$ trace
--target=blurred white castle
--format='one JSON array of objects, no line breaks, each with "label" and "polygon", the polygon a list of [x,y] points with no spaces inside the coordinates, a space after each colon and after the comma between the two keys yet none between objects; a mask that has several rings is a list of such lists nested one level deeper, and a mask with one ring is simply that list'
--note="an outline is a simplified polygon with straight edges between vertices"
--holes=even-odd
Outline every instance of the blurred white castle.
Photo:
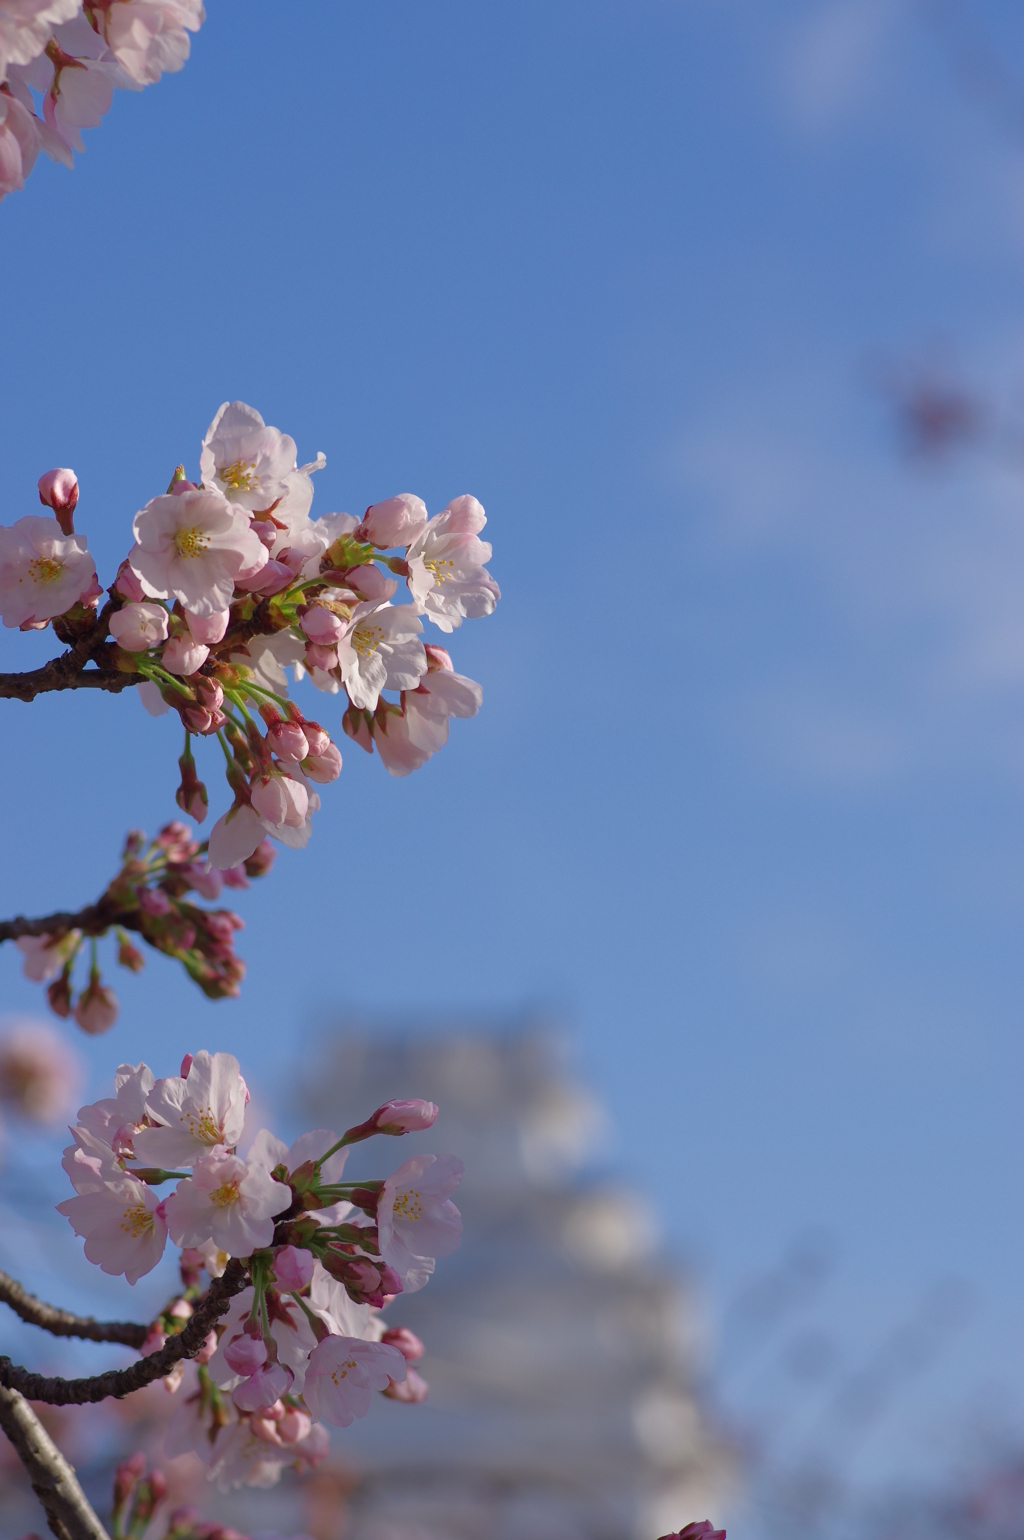
[{"label": "blurred white castle", "polygon": [[360,1479],[342,1505],[347,1481],[322,1475],[306,1523],[317,1540],[608,1540],[649,1540],[695,1519],[720,1516],[732,1472],[729,1453],[703,1416],[696,1383],[698,1340],[695,1309],[679,1270],[658,1256],[652,1219],[639,1195],[583,1174],[606,1132],[602,1109],[567,1076],[558,1039],[543,1027],[529,1026],[503,1032],[463,1030],[395,1037],[342,1029],[325,1040],[314,1081],[303,1087],[302,1119],[340,1128],[356,1122],[386,1098],[425,1096],[443,1109],[434,1130],[386,1146],[378,1139],[353,1151],[348,1170],[355,1176],[381,1172],[419,1150],[452,1151],[465,1159],[466,1175],[458,1200],[466,1224],[462,1249],[440,1263],[428,1288],[392,1304],[388,1317],[415,1330],[428,1345],[421,1369],[432,1387],[428,1402],[413,1408],[379,1399],[370,1416],[334,1437],[339,1460]]}]

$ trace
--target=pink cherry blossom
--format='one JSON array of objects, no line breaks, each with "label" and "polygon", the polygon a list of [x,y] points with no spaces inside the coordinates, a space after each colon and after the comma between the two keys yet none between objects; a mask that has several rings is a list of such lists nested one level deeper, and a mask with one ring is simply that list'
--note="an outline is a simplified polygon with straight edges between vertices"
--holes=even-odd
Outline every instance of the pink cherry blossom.
[{"label": "pink cherry blossom", "polygon": [[222,404],[204,439],[200,460],[200,472],[205,485],[218,487],[226,497],[243,508],[256,512],[274,507],[289,491],[288,475],[296,468],[296,448],[294,440],[273,427],[268,427],[259,413],[244,403],[236,401]]},{"label": "pink cherry blossom", "polygon": [[252,1336],[244,1331],[225,1341],[223,1348],[223,1355],[226,1363],[234,1373],[244,1376],[250,1376],[267,1362],[267,1348],[262,1339]]},{"label": "pink cherry blossom", "polygon": [[199,615],[186,611],[185,618],[190,634],[195,642],[210,646],[217,644],[224,638],[230,617],[230,611],[225,609],[206,616]]},{"label": "pink cherry blossom", "polygon": [[244,1257],[272,1243],[275,1217],[291,1204],[291,1188],[273,1179],[260,1163],[240,1159],[220,1146],[196,1159],[192,1177],[183,1179],[165,1202],[168,1229],[177,1245],[196,1246],[210,1240],[233,1256]]},{"label": "pink cherry blossom", "polygon": [[171,673],[183,676],[193,676],[209,657],[209,648],[193,640],[189,634],[180,634],[167,641],[161,653],[161,665]]},{"label": "pink cherry blossom", "polygon": [[408,550],[409,586],[419,609],[447,633],[461,624],[463,618],[476,618],[491,614],[501,594],[498,586],[484,567],[493,552],[490,544],[479,539],[477,534],[487,521],[481,504],[470,495],[455,498],[440,514],[434,516]]},{"label": "pink cherry blossom", "polygon": [[385,1390],[391,1382],[404,1380],[407,1372],[406,1360],[395,1347],[348,1337],[328,1336],[313,1350],[307,1368],[303,1396],[310,1411],[316,1419],[345,1427],[369,1411],[372,1392]]},{"label": "pink cherry blossom", "polygon": [[450,1200],[450,1195],[459,1185],[464,1169],[462,1161],[453,1155],[438,1156],[424,1154],[411,1157],[385,1182],[378,1201],[377,1222],[381,1257],[401,1276],[406,1292],[413,1292],[423,1287],[434,1269],[434,1258],[453,1252],[460,1245],[462,1226],[460,1212]]},{"label": "pink cherry blossom", "polygon": [[482,687],[471,679],[451,671],[430,669],[416,690],[407,692],[403,700],[410,741],[431,753],[437,752],[447,742],[450,716],[465,718],[475,715],[480,708],[483,697]]},{"label": "pink cherry blossom", "polygon": [[21,189],[36,160],[40,146],[41,123],[29,109],[4,89],[0,87],[0,198],[13,191]]},{"label": "pink cherry blossom", "polygon": [[250,527],[245,510],[234,507],[217,488],[188,488],[153,498],[135,517],[133,529],[137,544],[129,554],[131,565],[152,598],[177,598],[186,609],[200,616],[209,616],[229,608],[237,575],[248,568],[257,569],[266,562],[266,550]]},{"label": "pink cherry blossom", "polygon": [[[288,1368],[293,1376],[292,1392],[301,1393],[308,1359],[317,1341],[305,1312],[294,1301],[279,1295],[275,1301],[271,1317],[271,1333],[277,1360]],[[233,1367],[226,1352],[226,1344],[238,1338],[250,1317],[255,1293],[250,1286],[234,1298],[223,1320],[225,1324],[220,1346],[210,1359],[209,1368],[214,1382],[223,1389],[233,1389],[241,1372]]]},{"label": "pink cherry blossom", "polygon": [[81,1124],[70,1127],[74,1143],[63,1151],[62,1166],[76,1191],[81,1194],[105,1190],[126,1176],[123,1158],[116,1154],[108,1143]]},{"label": "pink cherry blossom", "polygon": [[57,1205],[58,1210],[68,1218],[77,1234],[85,1238],[85,1256],[111,1275],[124,1274],[131,1285],[156,1266],[164,1251],[168,1230],[157,1195],[145,1185],[127,1176],[100,1189],[81,1193]]},{"label": "pink cherry blossom", "polygon": [[64,613],[79,601],[87,602],[99,595],[95,566],[83,536],[65,536],[57,519],[29,514],[8,527],[0,527],[0,611],[5,626],[24,628]]},{"label": "pink cherry blossom", "polygon": [[660,1540],[726,1540],[726,1530],[715,1529],[710,1521],[706,1520],[689,1524],[680,1530],[660,1537]]},{"label": "pink cherry blossom", "polygon": [[43,51],[55,28],[75,16],[81,7],[81,0],[17,0],[12,4],[9,0],[0,11],[0,79],[4,79],[9,65],[27,65]]},{"label": "pink cherry blossom", "polygon": [[338,645],[341,676],[353,705],[360,709],[375,710],[382,688],[414,689],[427,668],[426,657],[420,637],[423,625],[412,607],[366,602],[357,606]]},{"label": "pink cherry blossom", "polygon": [[410,545],[423,533],[428,521],[428,511],[422,499],[412,494],[404,493],[384,500],[368,508],[355,533],[356,539],[370,543],[381,549]]},{"label": "pink cherry blossom", "polygon": [[202,0],[114,0],[114,4],[96,5],[94,14],[103,36],[118,64],[140,85],[155,83],[163,73],[180,70],[190,54],[189,31],[196,32],[206,17]]},{"label": "pink cherry blossom", "polygon": [[[115,1096],[81,1107],[78,1114],[79,1124],[93,1136],[111,1148],[118,1147],[118,1153],[132,1153],[131,1142],[134,1132],[141,1128],[147,1116],[146,1099],[156,1083],[152,1072],[143,1061],[136,1066],[126,1063],[119,1066],[115,1076]],[[77,1140],[79,1134],[72,1130]]]},{"label": "pink cherry blossom", "polygon": [[149,650],[166,640],[168,633],[169,619],[167,610],[163,605],[150,602],[137,603],[133,602],[124,605],[110,617],[109,632],[124,650],[135,653]]},{"label": "pink cherry blossom", "polygon": [[144,1128],[135,1139],[136,1157],[169,1170],[190,1163],[219,1145],[232,1149],[242,1136],[248,1091],[234,1055],[201,1050],[194,1056],[186,1076],[171,1076],[156,1081],[146,1099],[146,1116],[158,1126]]},{"label": "pink cherry blossom", "polygon": [[336,744],[330,741],[321,753],[308,755],[302,762],[303,772],[311,779],[319,783],[329,783],[337,779],[341,772],[343,763],[341,752]]},{"label": "pink cherry blossom", "polygon": [[222,870],[234,868],[251,856],[265,839],[267,831],[259,815],[249,804],[245,803],[232,808],[214,824],[209,837],[208,856],[211,867]]},{"label": "pink cherry blossom", "polygon": [[372,739],[364,746],[371,748],[375,743],[382,761],[390,774],[396,777],[403,777],[422,767],[431,756],[432,751],[422,747],[413,741],[410,734],[410,719],[407,711],[390,710],[382,721],[378,718],[374,723]]},{"label": "pink cherry blossom", "polygon": [[422,1357],[425,1351],[424,1345],[420,1338],[406,1327],[397,1327],[386,1330],[383,1334],[382,1341],[399,1349],[409,1364],[415,1362]]},{"label": "pink cherry blossom", "polygon": [[348,627],[346,621],[321,604],[312,604],[301,614],[300,623],[303,633],[312,643],[322,646],[333,646],[344,635]]}]

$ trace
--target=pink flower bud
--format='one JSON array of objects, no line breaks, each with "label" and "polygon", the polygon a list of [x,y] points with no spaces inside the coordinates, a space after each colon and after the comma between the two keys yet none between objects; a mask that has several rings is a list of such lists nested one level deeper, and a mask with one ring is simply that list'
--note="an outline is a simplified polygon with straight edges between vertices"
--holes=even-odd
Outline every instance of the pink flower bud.
[{"label": "pink flower bud", "polygon": [[286,565],[275,560],[269,560],[251,573],[238,575],[235,580],[235,586],[245,592],[257,592],[268,596],[279,592],[294,583],[294,574]]},{"label": "pink flower bud", "polygon": [[308,607],[300,617],[300,625],[308,640],[320,646],[333,646],[345,632],[345,624],[336,614],[321,605],[315,604]]},{"label": "pink flower bud", "polygon": [[234,1373],[251,1376],[265,1364],[267,1359],[267,1348],[262,1340],[243,1333],[234,1337],[224,1348],[224,1356],[225,1360]]},{"label": "pink flower bud", "polygon": [[399,1402],[410,1404],[418,1404],[427,1399],[429,1392],[428,1384],[415,1369],[409,1368],[404,1381],[390,1380],[388,1387],[382,1392],[384,1396]]},{"label": "pink flower bud", "polygon": [[253,519],[250,525],[251,531],[255,533],[268,552],[272,550],[282,531],[272,519]]},{"label": "pink flower bud", "polygon": [[423,1342],[410,1329],[403,1327],[394,1327],[385,1331],[381,1339],[384,1343],[398,1348],[408,1362],[415,1362],[423,1356],[425,1349]]},{"label": "pink flower bud", "polygon": [[198,735],[210,735],[218,731],[227,721],[225,714],[218,710],[210,710],[201,705],[185,706],[181,711],[181,720],[189,732]]},{"label": "pink flower bud", "polygon": [[276,859],[276,849],[269,839],[265,838],[251,855],[242,864],[244,871],[249,878],[256,879],[266,874],[272,867]]},{"label": "pink flower bud", "polygon": [[309,745],[305,734],[298,724],[286,721],[277,721],[267,731],[267,741],[272,751],[281,759],[297,762],[304,760],[309,752]]},{"label": "pink flower bud", "polygon": [[220,683],[215,679],[204,676],[200,676],[195,683],[194,688],[197,699],[200,704],[212,712],[219,711],[223,704],[224,692]]},{"label": "pink flower bud", "polygon": [[392,598],[398,587],[398,580],[384,573],[374,562],[347,570],[344,584],[362,600],[386,600]]},{"label": "pink flower bud", "polygon": [[272,826],[285,826],[301,828],[305,821],[308,809],[308,794],[304,785],[284,775],[275,774],[261,779],[253,785],[251,797],[253,809]]},{"label": "pink flower bud", "polygon": [[206,1339],[202,1347],[196,1356],[196,1361],[201,1364],[205,1364],[209,1362],[217,1348],[218,1342],[216,1332],[211,1330]]},{"label": "pink flower bud", "polygon": [[133,602],[140,602],[146,599],[146,594],[137,575],[127,559],[121,563],[113,586],[116,592],[124,598]]},{"label": "pink flower bud", "polygon": [[173,636],[165,645],[161,655],[161,663],[169,672],[183,676],[193,675],[209,657],[209,647],[192,641],[188,635]]},{"label": "pink flower bud", "polygon": [[180,1068],[180,1077],[187,1078],[191,1068],[194,1059],[194,1055],[190,1053],[186,1053],[183,1057]]},{"label": "pink flower bud", "polygon": [[169,622],[167,610],[160,604],[152,602],[128,602],[110,616],[109,627],[110,633],[125,652],[140,653],[157,646],[167,639]]},{"label": "pink flower bud", "polygon": [[453,664],[449,653],[445,648],[436,644],[425,644],[424,649],[426,653],[428,662],[428,672],[441,670],[453,671]]},{"label": "pink flower bud", "polygon": [[249,1431],[255,1438],[278,1447],[282,1447],[282,1440],[279,1434],[277,1419],[267,1414],[257,1415],[249,1417]]},{"label": "pink flower bud", "polygon": [[99,1035],[110,1029],[116,1021],[119,1013],[119,1006],[116,995],[110,988],[102,984],[98,977],[92,977],[74,1007],[74,1017],[81,1029],[90,1035]]},{"label": "pink flower bud", "polygon": [[282,1443],[289,1445],[294,1445],[300,1443],[307,1438],[312,1427],[312,1419],[309,1414],[301,1411],[296,1408],[288,1407],[277,1423],[277,1430]]},{"label": "pink flower bud", "polygon": [[394,1268],[387,1264],[383,1264],[380,1269],[381,1289],[385,1299],[396,1296],[404,1292],[404,1285],[401,1277]]},{"label": "pink flower bud", "polygon": [[413,494],[403,493],[370,506],[354,533],[356,539],[370,543],[382,549],[410,545],[425,528],[428,520],[428,512],[423,500]]},{"label": "pink flower bud", "polygon": [[73,514],[79,498],[79,483],[73,470],[65,468],[54,468],[38,479],[39,501],[53,510],[64,535],[69,537],[73,532]]},{"label": "pink flower bud", "polygon": [[339,660],[336,646],[331,647],[308,643],[305,650],[305,663],[310,668],[318,668],[328,673],[339,665]]},{"label": "pink flower bud", "polygon": [[312,780],[319,783],[330,783],[340,776],[343,761],[340,749],[332,741],[322,754],[308,756],[302,763],[303,772]]},{"label": "pink flower bud", "polygon": [[312,1279],[314,1264],[314,1258],[309,1251],[288,1245],[276,1250],[274,1262],[274,1273],[281,1288],[287,1292],[297,1292],[304,1288]]},{"label": "pink flower bud", "polygon": [[220,642],[226,633],[230,612],[227,610],[215,612],[209,616],[199,616],[185,610],[185,618],[189,632],[196,643],[208,645],[214,645]]},{"label": "pink flower bud", "polygon": [[328,733],[316,722],[304,720],[301,725],[308,744],[308,754],[314,757],[324,755],[332,741]]},{"label": "pink flower bud", "polygon": [[189,1302],[183,1298],[178,1298],[173,1304],[167,1313],[174,1319],[186,1320],[190,1319],[193,1313],[193,1308]]},{"label": "pink flower bud", "polygon": [[706,1520],[689,1524],[679,1531],[660,1537],[660,1540],[726,1540],[726,1531],[715,1529],[710,1521]]},{"label": "pink flower bud", "polygon": [[154,917],[161,917],[169,913],[172,907],[168,895],[160,888],[145,888],[140,891],[139,900],[141,908],[148,914]]},{"label": "pink flower bud", "polygon": [[150,1326],[146,1337],[139,1351],[142,1356],[150,1356],[160,1350],[165,1345],[167,1338],[166,1334],[156,1322]]},{"label": "pink flower bud", "polygon": [[377,1132],[394,1135],[424,1130],[431,1127],[438,1117],[439,1109],[436,1104],[420,1099],[391,1101],[382,1105],[373,1116],[372,1120]]}]

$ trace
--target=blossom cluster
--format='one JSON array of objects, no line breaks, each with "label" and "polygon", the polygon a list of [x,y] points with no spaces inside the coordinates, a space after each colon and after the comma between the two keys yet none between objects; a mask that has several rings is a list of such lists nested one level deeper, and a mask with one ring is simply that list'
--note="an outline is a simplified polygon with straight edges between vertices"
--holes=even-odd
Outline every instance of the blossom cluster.
[{"label": "blossom cluster", "polygon": [[[96,940],[112,929],[118,941],[117,956],[120,965],[136,973],[144,966],[144,956],[130,939],[129,931],[160,952],[177,959],[209,998],[236,996],[246,967],[234,950],[234,936],[245,924],[233,910],[205,908],[188,897],[192,892],[214,902],[225,887],[241,889],[271,869],[276,851],[266,839],[239,865],[222,870],[209,867],[206,843],[197,841],[187,826],[176,820],[163,827],[151,842],[138,830],[128,834],[119,871],[98,902],[79,914],[80,925],[18,937],[25,976],[47,985],[49,1005],[59,1017],[73,1016],[83,1031],[96,1036],[112,1027],[120,1011],[115,993],[100,977]],[[75,995],[72,974],[88,938],[91,959],[87,984]]]},{"label": "blossom cluster", "polygon": [[71,167],[75,150],[84,151],[81,129],[96,126],[110,107],[115,89],[141,90],[168,72],[179,70],[190,54],[190,33],[198,30],[206,16],[200,0],[53,0],[0,0],[0,197],[23,186],[40,153]]},{"label": "blossom cluster", "polygon": [[[439,1109],[425,1100],[388,1102],[340,1137],[328,1130],[310,1131],[289,1147],[264,1128],[241,1155],[249,1094],[234,1056],[204,1051],[185,1057],[180,1074],[157,1080],[146,1064],[120,1066],[113,1097],[82,1108],[63,1162],[76,1194],[57,1206],[85,1242],[86,1258],[133,1284],[157,1265],[169,1239],[180,1248],[184,1291],[155,1322],[141,1352],[156,1352],[191,1316],[201,1270],[220,1277],[232,1257],[244,1260],[249,1279],[199,1354],[195,1385],[185,1394],[168,1430],[168,1453],[197,1452],[221,1486],[271,1484],[285,1466],[313,1467],[328,1450],[327,1423],[346,1427],[367,1412],[374,1392],[408,1403],[424,1400],[428,1387],[413,1366],[425,1349],[417,1337],[402,1326],[387,1327],[381,1312],[396,1296],[425,1286],[439,1257],[458,1247],[462,1220],[450,1197],[461,1180],[462,1164],[455,1156],[415,1155],[384,1181],[346,1182],[342,1179],[349,1146],[377,1134],[396,1136],[431,1127]],[[185,1374],[181,1363],[165,1383],[176,1392]],[[172,1180],[177,1185],[163,1198],[154,1190]]]},{"label": "blossom cluster", "polygon": [[[102,592],[85,538],[73,530],[79,486],[72,470],[54,470],[39,480],[40,498],[55,516],[29,515],[0,530],[0,613],[6,626],[54,629],[68,643],[88,634],[91,657],[100,668],[136,677],[145,706],[155,714],[176,709],[186,733],[177,803],[199,823],[208,813],[208,792],[199,779],[191,744],[194,736],[219,738],[233,802],[210,831],[209,866],[229,870],[249,858],[268,835],[293,848],[306,844],[320,802],[316,787],[339,777],[343,756],[328,731],[290,700],[287,672],[347,701],[340,726],[398,777],[421,767],[448,739],[450,717],[472,717],[482,702],[481,686],[456,672],[446,647],[425,640],[424,621],[447,636],[466,619],[490,614],[501,594],[487,567],[492,547],[479,537],[487,516],[474,496],[459,496],[432,518],[420,497],[404,493],[369,507],[361,519],[341,512],[312,519],[312,473],[326,464],[324,456],[299,467],[295,443],[242,402],[222,405],[202,442],[199,481],[190,481],[179,466],[167,492],[151,499],[134,517],[134,544],[121,564],[103,610],[96,612]],[[403,579],[410,603],[392,602]]]}]

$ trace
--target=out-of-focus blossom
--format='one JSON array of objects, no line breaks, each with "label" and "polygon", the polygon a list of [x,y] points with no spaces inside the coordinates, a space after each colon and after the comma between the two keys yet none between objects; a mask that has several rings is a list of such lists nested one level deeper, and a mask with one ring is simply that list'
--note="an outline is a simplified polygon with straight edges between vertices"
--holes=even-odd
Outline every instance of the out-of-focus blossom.
[{"label": "out-of-focus blossom", "polygon": [[110,987],[103,984],[98,974],[93,974],[75,1004],[73,1014],[78,1026],[89,1035],[102,1035],[114,1025],[119,1015],[119,1005],[116,994]]},{"label": "out-of-focus blossom", "polygon": [[64,1038],[44,1022],[25,1020],[11,1025],[0,1038],[0,1102],[27,1119],[45,1124],[63,1121],[73,1106],[82,1073],[80,1059]]},{"label": "out-of-focus blossom", "polygon": [[25,936],[18,938],[17,945],[23,954],[23,971],[26,977],[37,982],[46,982],[56,977],[63,967],[69,955],[77,945],[81,935],[80,931],[74,930],[57,939],[47,936]]},{"label": "out-of-focus blossom", "polygon": [[477,618],[491,613],[500,597],[499,587],[484,567],[492,554],[492,545],[477,538],[486,521],[484,509],[474,497],[465,495],[456,498],[439,514],[434,516],[408,550],[409,586],[418,607],[444,631],[450,632],[466,618]]},{"label": "out-of-focus blossom", "polygon": [[427,1399],[429,1392],[428,1382],[410,1365],[407,1370],[404,1380],[391,1382],[383,1392],[384,1396],[390,1399],[408,1404],[419,1404]]},{"label": "out-of-focus blossom", "polygon": [[161,603],[126,603],[112,615],[109,622],[110,633],[123,649],[133,653],[146,651],[167,640],[169,620],[166,608]]},{"label": "out-of-focus blossom", "polygon": [[726,1540],[726,1530],[715,1529],[710,1521],[705,1520],[689,1524],[679,1531],[660,1537],[660,1540]]},{"label": "out-of-focus blossom", "polygon": [[95,565],[84,538],[76,535],[65,536],[56,519],[38,515],[27,515],[10,526],[0,528],[0,611],[5,626],[26,628],[65,613],[80,601],[85,602],[99,596]]}]

